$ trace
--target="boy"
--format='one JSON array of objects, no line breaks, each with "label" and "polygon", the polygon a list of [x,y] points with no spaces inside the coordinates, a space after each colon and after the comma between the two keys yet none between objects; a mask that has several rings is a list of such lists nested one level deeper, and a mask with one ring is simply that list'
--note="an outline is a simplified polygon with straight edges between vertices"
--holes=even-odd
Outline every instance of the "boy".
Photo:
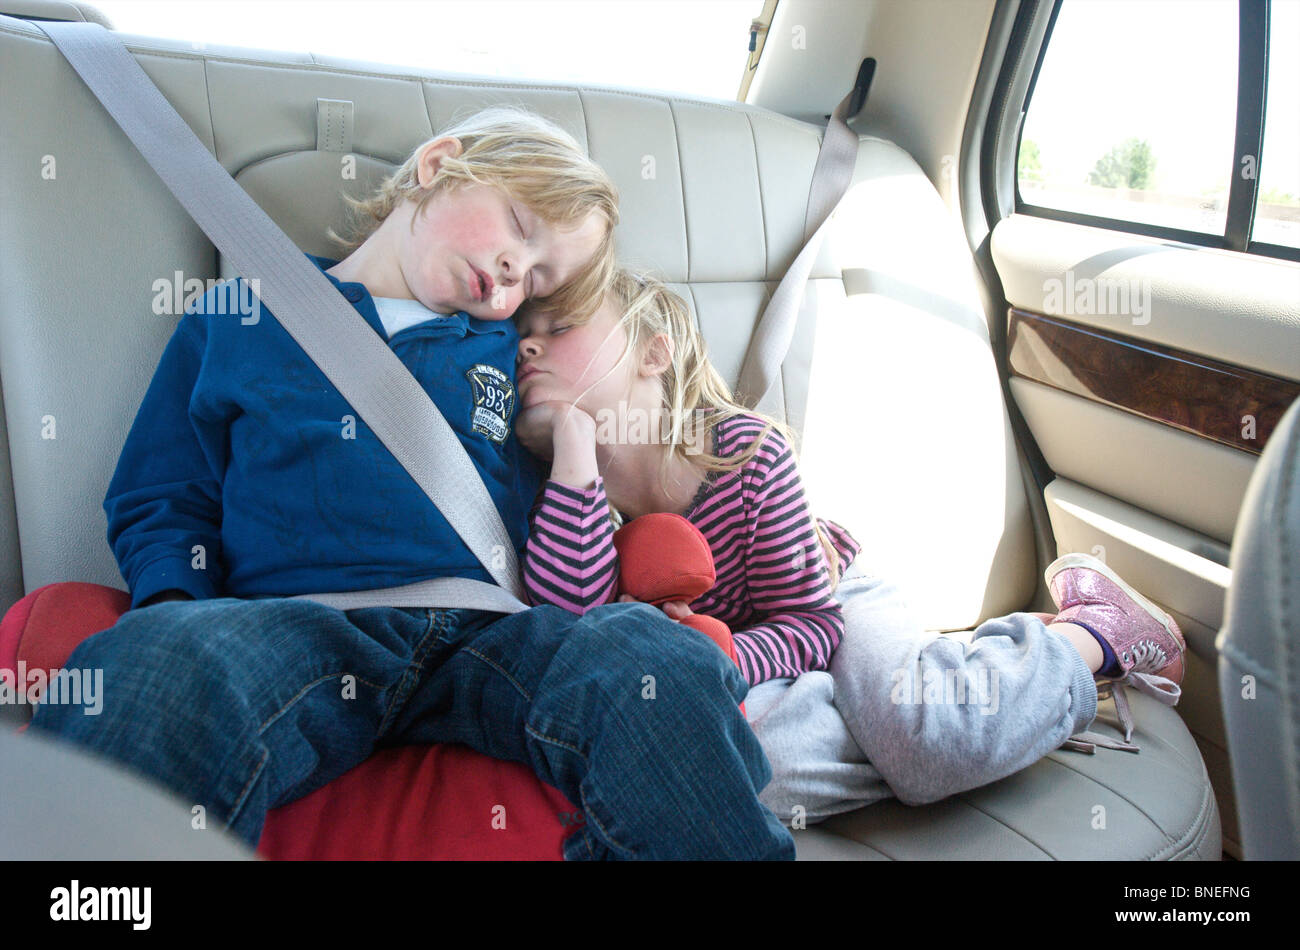
[{"label": "boy", "polygon": [[[183,318],[166,350],[129,435],[105,501],[112,546],[137,608],[77,647],[66,666],[104,670],[103,712],[98,717],[71,716],[63,706],[37,706],[32,723],[129,764],[188,798],[254,846],[267,810],[305,795],[363,761],[377,746],[459,741],[491,756],[523,762],[585,810],[587,821],[565,843],[565,858],[793,857],[793,839],[756,799],[771,770],[736,706],[747,687],[727,659],[647,605],[612,605],[579,618],[551,606],[506,616],[481,610],[377,607],[342,611],[291,595],[394,587],[442,575],[491,579],[428,499],[267,310],[237,318],[240,287],[235,282],[215,288]],[[370,220],[362,239],[341,263],[312,259],[419,380],[467,449],[520,552],[539,477],[513,435],[515,331],[509,318],[524,297],[546,296],[580,309],[598,302],[613,265],[614,187],[567,134],[528,112],[494,108],[463,121],[419,149],[360,210]]]}]

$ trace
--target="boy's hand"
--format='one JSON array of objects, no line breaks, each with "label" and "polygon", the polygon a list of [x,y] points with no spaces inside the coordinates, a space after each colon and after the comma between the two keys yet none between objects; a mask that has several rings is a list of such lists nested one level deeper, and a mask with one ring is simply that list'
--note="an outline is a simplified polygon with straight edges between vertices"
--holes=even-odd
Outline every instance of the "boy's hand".
[{"label": "boy's hand", "polygon": [[532,454],[545,459],[553,459],[555,454],[555,439],[562,433],[569,438],[590,439],[594,445],[596,427],[594,419],[585,411],[570,403],[553,399],[521,411],[515,422],[515,432],[520,443]]}]

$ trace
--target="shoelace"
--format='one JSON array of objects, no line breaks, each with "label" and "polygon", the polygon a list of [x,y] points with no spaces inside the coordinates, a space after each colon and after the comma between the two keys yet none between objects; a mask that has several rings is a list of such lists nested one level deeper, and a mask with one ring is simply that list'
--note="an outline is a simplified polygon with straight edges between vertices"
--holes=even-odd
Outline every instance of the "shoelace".
[{"label": "shoelace", "polygon": [[1129,650],[1125,652],[1125,659],[1130,662],[1133,671],[1152,672],[1164,668],[1169,662],[1166,653],[1154,640],[1144,639],[1133,644]]},{"label": "shoelace", "polygon": [[1175,706],[1181,697],[1181,687],[1167,678],[1154,674],[1130,671],[1125,676],[1098,684],[1098,700],[1110,695],[1114,700],[1117,714],[1124,731],[1124,740],[1120,741],[1098,733],[1087,731],[1073,735],[1061,747],[1093,755],[1097,746],[1122,751],[1137,753],[1140,747],[1131,742],[1134,724],[1130,708],[1123,687],[1128,686],[1170,707]]}]

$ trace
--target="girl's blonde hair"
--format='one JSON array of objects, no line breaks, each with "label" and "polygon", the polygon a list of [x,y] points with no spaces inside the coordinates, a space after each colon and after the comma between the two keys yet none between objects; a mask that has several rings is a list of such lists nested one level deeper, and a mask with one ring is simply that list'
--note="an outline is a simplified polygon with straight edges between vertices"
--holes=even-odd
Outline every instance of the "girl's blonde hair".
[{"label": "girl's blonde hair", "polygon": [[599,305],[616,266],[614,229],[618,222],[618,192],[611,179],[583,150],[572,136],[548,120],[523,108],[499,106],[482,110],[447,127],[431,141],[451,135],[460,141],[463,151],[456,157],[443,158],[437,175],[426,189],[418,181],[418,154],[429,142],[424,143],[366,200],[343,196],[354,217],[346,238],[330,230],[330,236],[350,252],[360,246],[404,199],[414,201],[418,215],[429,200],[441,193],[473,183],[499,188],[522,202],[551,225],[563,231],[579,227],[592,212],[605,224],[603,238],[589,266],[546,298],[548,306],[588,318]]},{"label": "girl's blonde hair", "polygon": [[[789,427],[777,419],[743,406],[708,358],[707,346],[684,300],[651,274],[620,267],[614,271],[609,288],[610,303],[622,314],[620,324],[628,341],[619,361],[644,355],[658,334],[665,334],[672,343],[668,368],[660,375],[666,426],[662,436],[672,447],[664,456],[660,475],[665,491],[669,490],[668,474],[675,456],[711,472],[724,473],[736,470],[751,460],[771,431],[778,432],[794,452],[795,439]],[[713,432],[720,423],[742,414],[759,418],[765,426],[747,449],[728,458],[716,455]],[[814,520],[814,528],[829,563],[831,588],[838,586],[839,556],[829,538]],[[590,317],[565,314],[565,323],[581,324]],[[555,309],[544,303],[530,304],[529,308],[551,313]],[[621,515],[612,511],[616,528],[621,522]]]}]

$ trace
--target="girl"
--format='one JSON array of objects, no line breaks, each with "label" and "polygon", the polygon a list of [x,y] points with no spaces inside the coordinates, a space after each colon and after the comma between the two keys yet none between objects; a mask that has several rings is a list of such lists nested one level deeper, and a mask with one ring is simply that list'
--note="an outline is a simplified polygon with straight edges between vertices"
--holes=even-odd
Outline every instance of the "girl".
[{"label": "girl", "polygon": [[[535,454],[551,460],[551,472],[533,508],[523,567],[530,598],[581,613],[614,598],[619,568],[612,536],[618,522],[652,512],[679,512],[695,524],[709,541],[718,574],[715,587],[695,602],[663,605],[674,620],[700,611],[732,627],[739,665],[750,685],[746,712],[773,767],[773,780],[760,797],[783,821],[816,820],[893,794],[909,804],[930,801],[990,782],[1025,767],[1087,726],[1096,715],[1097,683],[1126,682],[1173,704],[1178,699],[1184,644],[1175,622],[1093,558],[1071,554],[1048,567],[1048,583],[1060,611],[1056,616],[1015,614],[981,624],[968,644],[950,636],[926,635],[909,618],[895,588],[849,567],[860,546],[842,527],[809,515],[788,433],[780,423],[740,407],[706,357],[705,346],[683,301],[655,279],[621,270],[591,318],[532,306],[520,314],[518,437]],[[1128,720],[1124,744],[1087,733],[1075,740],[1132,749]]]}]

